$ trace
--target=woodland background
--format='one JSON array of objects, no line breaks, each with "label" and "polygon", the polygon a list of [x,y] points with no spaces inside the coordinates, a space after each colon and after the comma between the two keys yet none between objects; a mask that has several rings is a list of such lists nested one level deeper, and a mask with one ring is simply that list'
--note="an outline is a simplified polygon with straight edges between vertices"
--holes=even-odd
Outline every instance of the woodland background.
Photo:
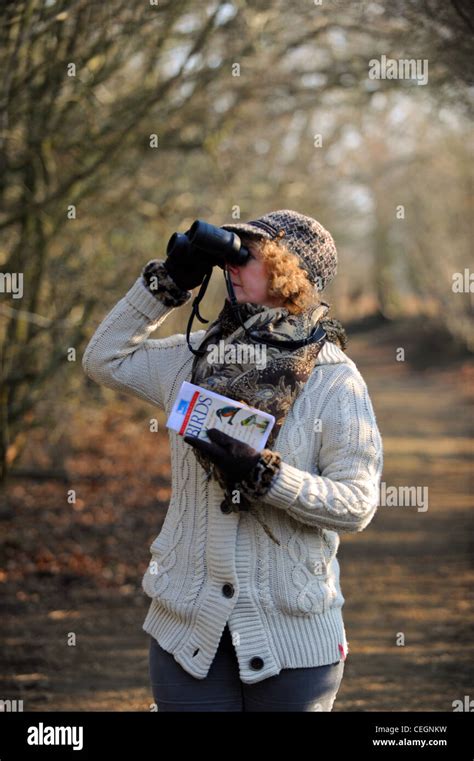
[{"label": "woodland background", "polygon": [[[0,292],[1,387],[0,396],[0,518],[3,540],[0,549],[0,579],[4,612],[0,698],[24,698],[25,710],[148,710],[147,639],[140,627],[148,605],[139,585],[149,559],[148,547],[159,530],[170,496],[169,448],[162,415],[159,433],[150,433],[151,406],[96,385],[83,374],[80,357],[97,324],[130,287],[149,258],[164,258],[168,238],[200,217],[216,225],[290,207],[319,219],[333,234],[339,251],[339,274],[324,296],[349,333],[348,352],[366,379],[384,439],[386,485],[429,486],[429,511],[381,506],[371,526],[361,535],[343,538],[340,555],[350,654],[335,710],[452,710],[452,701],[472,693],[472,488],[473,292],[453,292],[453,276],[472,267],[472,6],[464,0],[397,0],[378,2],[233,0],[228,2],[159,1],[17,0],[0,9],[0,271],[25,274],[22,300]],[[428,60],[430,81],[369,79],[369,61],[382,57]],[[201,312],[209,320],[218,314],[224,295],[221,270],[216,270]],[[187,304],[170,315],[157,335],[184,332],[191,308]],[[69,631],[78,635],[76,647],[66,645]],[[398,632],[405,634],[405,646],[396,646]],[[67,501],[70,488],[76,491],[76,503]],[[406,361],[395,359],[401,346]]]}]

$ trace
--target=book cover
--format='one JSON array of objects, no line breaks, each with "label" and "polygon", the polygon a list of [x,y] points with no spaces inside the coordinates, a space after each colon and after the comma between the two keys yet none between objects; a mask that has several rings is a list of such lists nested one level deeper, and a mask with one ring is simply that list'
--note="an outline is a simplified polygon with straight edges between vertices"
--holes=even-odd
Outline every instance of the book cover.
[{"label": "book cover", "polygon": [[238,401],[185,381],[181,386],[170,414],[167,421],[166,426],[182,436],[186,435],[208,440],[207,429],[216,428],[238,440],[246,443],[260,452],[264,447],[275,422],[274,416]]}]

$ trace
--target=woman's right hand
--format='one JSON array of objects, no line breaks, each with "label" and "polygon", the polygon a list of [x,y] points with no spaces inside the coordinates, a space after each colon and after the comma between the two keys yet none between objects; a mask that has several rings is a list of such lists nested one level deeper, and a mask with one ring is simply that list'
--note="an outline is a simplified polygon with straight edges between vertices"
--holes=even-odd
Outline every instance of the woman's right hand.
[{"label": "woman's right hand", "polygon": [[164,262],[164,266],[176,285],[184,290],[192,289],[201,284],[205,276],[211,273],[213,266],[206,256],[204,252],[197,251],[190,246],[178,246],[171,251]]}]

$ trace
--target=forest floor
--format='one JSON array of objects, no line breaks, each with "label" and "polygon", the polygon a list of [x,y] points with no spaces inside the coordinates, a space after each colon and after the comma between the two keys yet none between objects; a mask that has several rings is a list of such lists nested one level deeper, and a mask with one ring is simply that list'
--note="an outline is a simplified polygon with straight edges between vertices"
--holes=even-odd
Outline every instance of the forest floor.
[{"label": "forest floor", "polygon": [[[149,603],[140,586],[149,558],[148,548],[159,531],[170,496],[170,470],[168,436],[161,416],[158,434],[149,432],[150,406],[120,394],[111,403],[79,409],[71,420],[72,440],[64,459],[70,479],[12,477],[0,499],[0,524],[6,537],[0,580],[3,603],[3,636],[0,695],[24,700],[24,711],[149,711],[153,701],[148,679],[148,636],[141,628]],[[383,325],[369,332],[357,332],[351,337],[348,352],[366,380],[384,442],[384,470],[382,480],[387,486],[428,486],[428,510],[416,506],[394,507],[381,504],[372,523],[362,534],[342,535],[339,556],[349,654],[334,711],[452,711],[452,701],[474,695],[473,656],[472,424],[473,364],[466,359],[446,359],[443,353],[425,369],[421,347],[401,325]],[[48,441],[48,430],[32,430],[27,465],[35,466]],[[397,346],[404,346],[411,363],[394,361]],[[75,489],[75,503],[70,501],[69,489]]]}]

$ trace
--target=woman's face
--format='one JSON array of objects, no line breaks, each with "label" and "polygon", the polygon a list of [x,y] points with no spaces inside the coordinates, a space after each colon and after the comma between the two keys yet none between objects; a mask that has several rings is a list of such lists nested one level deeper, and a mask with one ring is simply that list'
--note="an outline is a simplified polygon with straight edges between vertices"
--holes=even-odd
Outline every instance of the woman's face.
[{"label": "woman's face", "polygon": [[[264,261],[261,256],[258,242],[254,241],[248,241],[243,243],[250,253],[250,257],[244,266],[226,265],[230,275],[230,279],[233,285],[237,303],[249,303],[274,307],[280,305],[280,300],[269,296],[268,291],[269,278]],[[227,294],[226,299],[230,300]]]}]

